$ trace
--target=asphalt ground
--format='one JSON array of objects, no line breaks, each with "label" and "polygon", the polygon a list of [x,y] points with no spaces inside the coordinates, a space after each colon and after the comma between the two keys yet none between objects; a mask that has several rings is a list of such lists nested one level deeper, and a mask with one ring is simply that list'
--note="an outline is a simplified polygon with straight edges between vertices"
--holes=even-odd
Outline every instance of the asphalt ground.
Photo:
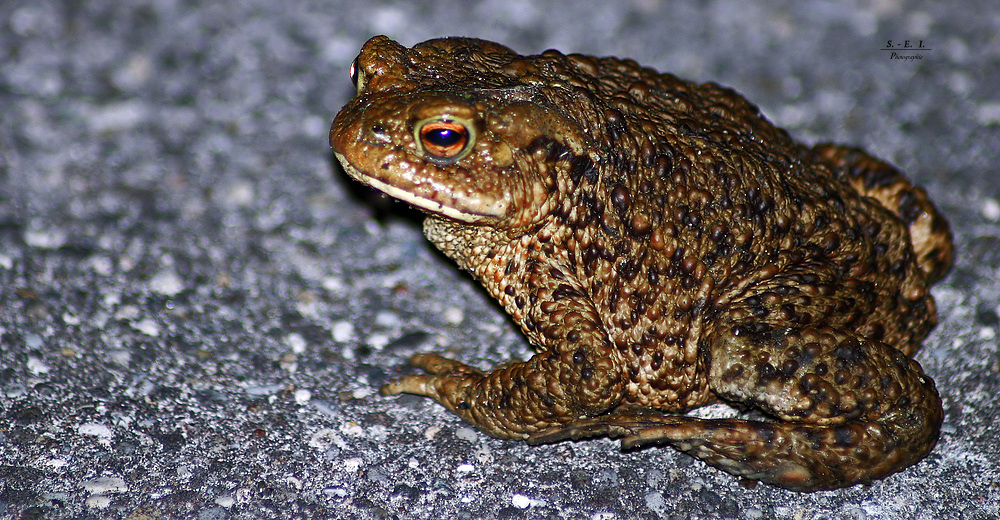
[{"label": "asphalt ground", "polygon": [[[0,518],[498,518],[985,519],[1000,516],[1000,359],[997,336],[1000,320],[1000,19],[992,2],[666,2],[546,1],[350,2],[12,1],[0,2]],[[486,437],[426,398],[378,396],[377,387],[399,374],[411,353],[438,350],[485,369],[532,351],[500,308],[421,237],[418,215],[354,185],[334,161],[327,145],[328,123],[353,92],[347,69],[365,39],[385,33],[407,45],[450,34],[500,41],[523,53],[558,50],[627,57],[686,78],[732,85],[800,141],[857,144],[899,166],[927,190],[952,224],[958,253],[954,270],[934,290],[941,320],[916,357],[938,385],[947,412],[939,444],[925,461],[872,485],[808,494],[752,486],[667,448],[621,452],[614,441],[600,439],[535,447]]]}]

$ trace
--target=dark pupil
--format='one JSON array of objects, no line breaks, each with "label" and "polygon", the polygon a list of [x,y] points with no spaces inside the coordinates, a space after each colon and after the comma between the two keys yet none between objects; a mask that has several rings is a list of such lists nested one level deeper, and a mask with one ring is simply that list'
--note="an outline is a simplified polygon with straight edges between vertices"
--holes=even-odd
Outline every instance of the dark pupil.
[{"label": "dark pupil", "polygon": [[454,130],[443,128],[431,130],[425,134],[425,138],[432,144],[445,148],[452,146],[460,142],[463,138],[462,133]]}]

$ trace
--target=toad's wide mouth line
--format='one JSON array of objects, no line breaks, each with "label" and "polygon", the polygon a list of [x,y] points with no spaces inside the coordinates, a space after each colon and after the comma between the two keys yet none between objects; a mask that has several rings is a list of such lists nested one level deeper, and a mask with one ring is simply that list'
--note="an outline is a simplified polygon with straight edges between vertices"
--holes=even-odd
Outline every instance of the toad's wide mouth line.
[{"label": "toad's wide mouth line", "polygon": [[503,216],[503,212],[496,213],[492,212],[478,212],[464,211],[458,208],[446,204],[440,200],[421,196],[366,173],[356,167],[342,154],[335,152],[336,156],[346,173],[355,179],[389,196],[409,204],[420,209],[461,222],[474,223],[496,218]]}]

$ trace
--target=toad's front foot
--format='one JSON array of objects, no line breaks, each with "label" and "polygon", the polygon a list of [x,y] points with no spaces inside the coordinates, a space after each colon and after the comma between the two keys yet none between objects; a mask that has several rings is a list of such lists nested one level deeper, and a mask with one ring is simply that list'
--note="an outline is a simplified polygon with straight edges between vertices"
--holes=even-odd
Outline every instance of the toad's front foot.
[{"label": "toad's front foot", "polygon": [[581,348],[567,353],[548,351],[537,354],[530,361],[506,364],[488,373],[435,354],[417,354],[409,362],[428,373],[421,375],[408,375],[384,385],[380,391],[384,395],[407,393],[430,397],[489,435],[500,438],[524,439],[533,433],[570,422],[578,418],[602,414],[617,405],[621,395],[621,380],[607,356],[588,353],[586,349]]},{"label": "toad's front foot", "polygon": [[[425,353],[413,355],[409,360],[410,364],[425,371],[427,375],[408,375],[385,384],[380,389],[380,393],[385,396],[397,395],[403,393],[427,396],[440,401],[437,386],[441,384],[436,382],[450,381],[457,382],[465,380],[473,380],[482,376],[482,372],[463,363],[435,354]],[[442,385],[450,388],[453,385]]]}]

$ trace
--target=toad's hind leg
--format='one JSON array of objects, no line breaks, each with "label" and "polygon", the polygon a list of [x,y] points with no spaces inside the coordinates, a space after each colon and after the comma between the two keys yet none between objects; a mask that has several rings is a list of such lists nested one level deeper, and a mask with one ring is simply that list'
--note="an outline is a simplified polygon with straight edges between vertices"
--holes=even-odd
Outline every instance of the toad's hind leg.
[{"label": "toad's hind leg", "polygon": [[813,158],[828,165],[836,176],[845,181],[861,194],[873,198],[903,221],[909,229],[910,238],[917,256],[917,263],[929,284],[943,277],[952,264],[954,250],[951,233],[947,222],[931,202],[922,188],[913,185],[902,172],[890,164],[875,158],[860,149],[822,142],[810,150]]},{"label": "toad's hind leg", "polygon": [[679,416],[646,416],[631,414],[613,414],[579,421],[532,436],[528,441],[536,443],[599,435],[623,437],[624,448],[652,444],[668,444],[731,473],[789,489],[807,491],[836,488],[869,481],[903,469],[926,455],[936,442],[942,418],[941,404],[932,381],[923,375],[918,364],[888,345],[829,329],[767,329],[761,326],[738,326],[719,337],[712,351],[710,384],[717,395],[729,401],[754,407],[777,419],[773,421],[752,421],[737,419],[702,419]]}]

